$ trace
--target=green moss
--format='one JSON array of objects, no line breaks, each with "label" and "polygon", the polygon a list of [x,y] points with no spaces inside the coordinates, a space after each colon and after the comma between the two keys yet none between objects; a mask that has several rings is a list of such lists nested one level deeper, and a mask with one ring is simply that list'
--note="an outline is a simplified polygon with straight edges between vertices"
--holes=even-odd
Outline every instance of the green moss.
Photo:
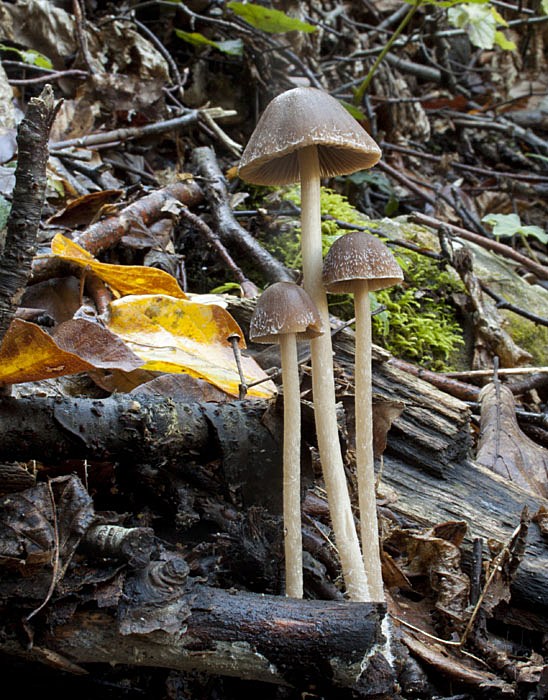
[{"label": "green moss", "polygon": [[508,330],[515,343],[533,356],[532,365],[540,366],[544,366],[548,365],[548,327],[535,324],[521,316],[511,312],[503,312],[508,322]]},{"label": "green moss", "polygon": [[[451,359],[463,341],[462,333],[451,301],[452,293],[464,290],[459,278],[428,257],[406,249],[391,246],[404,272],[405,279],[403,284],[371,295],[373,308],[380,305],[387,308],[373,317],[373,336],[376,343],[386,348],[396,356],[438,370],[451,369]],[[358,229],[365,229],[384,238],[381,232],[391,225],[389,220],[377,221],[371,220],[352,206],[346,197],[328,188],[321,188],[322,235],[324,256],[336,238],[348,232],[353,225]],[[276,217],[276,235],[266,235],[261,241],[269,251],[289,267],[295,269],[301,269],[299,214]],[[329,295],[331,311],[344,321],[353,317],[353,299],[347,295]],[[278,190],[267,197],[275,206],[279,206],[280,198],[300,207],[300,187],[293,186]],[[339,222],[346,223],[343,228]]]},{"label": "green moss", "polygon": [[[457,320],[455,308],[451,303],[451,294],[464,289],[460,279],[433,260],[419,253],[402,248],[392,247],[395,255],[404,272],[404,284],[372,294],[372,307],[385,306],[385,310],[373,317],[373,338],[376,343],[383,346],[398,357],[412,361],[435,370],[449,369],[452,356],[464,342],[461,328]],[[355,209],[344,196],[326,188],[321,189],[321,215],[330,219],[322,221],[324,255],[337,237],[348,232],[348,228],[342,228],[337,222],[354,225],[359,229],[366,227],[373,234],[381,235],[385,222],[373,221]],[[353,315],[353,300],[347,295],[330,296],[330,305],[332,312],[341,318],[348,319]],[[289,189],[284,197],[300,206],[299,187]]]}]

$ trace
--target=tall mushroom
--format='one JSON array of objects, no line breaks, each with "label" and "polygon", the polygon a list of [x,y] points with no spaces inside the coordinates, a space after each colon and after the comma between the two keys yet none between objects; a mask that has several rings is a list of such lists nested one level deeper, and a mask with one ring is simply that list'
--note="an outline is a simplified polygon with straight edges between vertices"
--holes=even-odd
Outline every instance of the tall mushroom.
[{"label": "tall mushroom", "polygon": [[326,288],[329,292],[354,294],[356,336],[355,345],[355,414],[356,436],[356,467],[360,516],[360,527],[362,548],[371,597],[375,601],[384,601],[384,594],[381,567],[376,505],[373,445],[371,360],[371,318],[369,292],[391,286],[403,280],[402,270],[390,250],[375,236],[362,232],[352,232],[342,236],[333,243],[324,260],[323,279]]},{"label": "tall mushroom", "polygon": [[286,596],[302,599],[303,593],[302,546],[300,486],[301,430],[300,387],[297,350],[297,341],[315,338],[323,332],[318,312],[308,294],[296,284],[287,282],[278,282],[267,288],[259,298],[250,325],[250,340],[261,343],[279,343],[281,359],[284,411],[283,466],[283,501]]},{"label": "tall mushroom", "polygon": [[[260,185],[281,185],[300,181],[301,185],[301,243],[304,285],[318,310],[324,327],[330,327],[326,293],[322,284],[322,250],[320,196],[320,178],[350,173],[373,166],[381,156],[380,148],[350,114],[330,95],[316,88],[294,88],[275,97],[265,109],[242,155],[239,172],[242,179]],[[367,580],[353,518],[340,446],[336,412],[331,335],[327,332],[311,342],[313,396],[318,444],[333,527],[348,595],[353,600],[361,601],[369,599]]]}]

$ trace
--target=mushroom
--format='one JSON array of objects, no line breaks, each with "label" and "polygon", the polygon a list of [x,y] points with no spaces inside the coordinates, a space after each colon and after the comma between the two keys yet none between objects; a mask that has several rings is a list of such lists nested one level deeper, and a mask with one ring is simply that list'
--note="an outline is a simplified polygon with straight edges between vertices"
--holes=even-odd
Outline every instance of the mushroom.
[{"label": "mushroom", "polygon": [[283,503],[286,595],[295,598],[303,598],[303,587],[300,468],[301,448],[301,426],[300,387],[297,348],[297,341],[317,337],[323,332],[318,312],[308,294],[296,284],[288,282],[278,282],[267,288],[259,298],[250,323],[250,339],[259,343],[279,343],[281,359],[284,411],[283,466]]},{"label": "mushroom", "polygon": [[[324,328],[329,329],[329,315],[325,290],[322,284],[322,248],[320,198],[320,178],[346,174],[373,166],[380,158],[381,152],[377,144],[337,100],[319,89],[299,87],[282,93],[269,103],[259,121],[243,153],[239,168],[239,177],[252,183],[264,185],[281,185],[301,180],[301,240],[304,286],[319,311]],[[337,423],[331,335],[327,332],[311,341],[312,378],[317,438],[332,523],[348,595],[352,600],[363,601],[369,599],[368,586],[352,512],[340,446]]]},{"label": "mushroom", "polygon": [[341,236],[332,245],[324,260],[323,279],[326,289],[332,293],[346,293],[354,295],[355,320],[355,414],[356,436],[356,465],[360,519],[361,542],[367,576],[372,600],[380,602],[384,600],[376,506],[373,444],[371,361],[371,318],[369,292],[388,287],[401,282],[403,278],[402,270],[390,250],[376,236],[363,232],[353,232]]}]

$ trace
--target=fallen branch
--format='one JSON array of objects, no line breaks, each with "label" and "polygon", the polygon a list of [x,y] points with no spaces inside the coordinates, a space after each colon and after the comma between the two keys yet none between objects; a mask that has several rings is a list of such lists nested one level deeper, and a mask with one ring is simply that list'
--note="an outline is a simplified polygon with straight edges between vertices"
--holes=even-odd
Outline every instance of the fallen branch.
[{"label": "fallen branch", "polygon": [[140,127],[129,127],[87,135],[81,137],[50,143],[50,148],[52,152],[70,147],[87,148],[108,144],[109,145],[165,133],[190,126],[198,125],[201,114],[205,114],[212,119],[234,116],[236,112],[232,110],[225,110],[221,108],[209,108],[202,110],[190,110],[181,116],[171,119],[158,122]]},{"label": "fallen branch", "polygon": [[[355,689],[359,697],[368,697],[367,686],[361,677],[367,676],[368,662],[373,656],[380,657],[384,640],[380,627],[386,610],[383,604],[303,600],[217,589],[199,584],[187,577],[188,567],[180,555],[164,554],[163,559],[126,575],[123,596],[116,607],[91,609],[89,603],[66,620],[35,634],[34,643],[30,654],[15,636],[2,635],[0,651],[43,662],[46,658],[64,660],[67,666],[94,663],[122,664],[207,673],[296,687],[302,691],[327,692],[335,687]],[[385,660],[386,691],[393,691],[394,677]],[[55,618],[55,604],[50,604],[51,619]]]},{"label": "fallen branch", "polygon": [[251,234],[238,223],[234,216],[229,200],[225,179],[216,160],[214,149],[208,147],[195,148],[193,154],[193,162],[197,173],[205,178],[202,184],[207,199],[210,204],[210,210],[220,237],[226,243],[235,247],[244,259],[251,259],[254,264],[269,282],[284,281],[294,281],[294,277],[284,265],[265,250]]},{"label": "fallen branch", "polygon": [[18,135],[18,161],[15,176],[16,180],[13,196],[13,204],[8,221],[5,243],[0,240],[2,274],[0,280],[0,340],[3,338],[14,316],[30,276],[31,268],[46,190],[46,167],[48,156],[47,143],[51,127],[61,103],[55,104],[53,91],[50,85],[46,85],[39,97],[31,99],[26,115],[19,126]]},{"label": "fallen branch", "polygon": [[[191,178],[178,183],[166,186],[143,197],[124,208],[119,214],[101,220],[74,236],[73,240],[92,254],[96,256],[105,250],[118,244],[123,236],[135,225],[148,226],[167,215],[164,207],[170,200],[175,199],[188,207],[197,204],[203,197],[202,192],[197,183]],[[32,267],[32,283],[55,277],[62,277],[70,267],[65,261],[55,257],[41,258],[34,259]]]}]

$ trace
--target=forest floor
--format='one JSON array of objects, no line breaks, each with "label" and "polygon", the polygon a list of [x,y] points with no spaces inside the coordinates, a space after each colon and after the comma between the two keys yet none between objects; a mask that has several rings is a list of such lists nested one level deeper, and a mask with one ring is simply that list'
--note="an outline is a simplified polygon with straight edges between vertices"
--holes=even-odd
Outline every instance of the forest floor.
[{"label": "forest floor", "polygon": [[[444,3],[385,0],[236,3],[215,1],[111,3],[19,0],[0,3],[0,338],[0,523],[0,668],[26,698],[47,686],[60,697],[165,698],[233,698],[252,692],[271,698],[548,698],[548,515],[548,8],[545,2]],[[280,93],[297,87],[316,87],[340,101],[379,145],[383,156],[373,168],[322,180],[323,251],[348,230],[380,235],[403,268],[403,284],[373,296],[373,383],[379,514],[388,610],[398,638],[396,672],[376,649],[380,607],[366,603],[355,615],[348,611],[314,433],[309,356],[302,349],[300,369],[303,434],[305,597],[300,609],[285,600],[281,517],[281,384],[277,350],[249,340],[249,321],[261,291],[278,281],[301,281],[299,188],[255,186],[238,176],[239,160],[264,108]],[[347,296],[331,304],[340,428],[351,497],[355,506],[353,310]],[[286,625],[262,626],[258,593]],[[350,680],[358,656],[375,658],[359,683]],[[194,639],[188,649],[178,635],[184,621]],[[317,632],[290,633],[306,623]],[[125,648],[132,635],[143,644]]]}]

